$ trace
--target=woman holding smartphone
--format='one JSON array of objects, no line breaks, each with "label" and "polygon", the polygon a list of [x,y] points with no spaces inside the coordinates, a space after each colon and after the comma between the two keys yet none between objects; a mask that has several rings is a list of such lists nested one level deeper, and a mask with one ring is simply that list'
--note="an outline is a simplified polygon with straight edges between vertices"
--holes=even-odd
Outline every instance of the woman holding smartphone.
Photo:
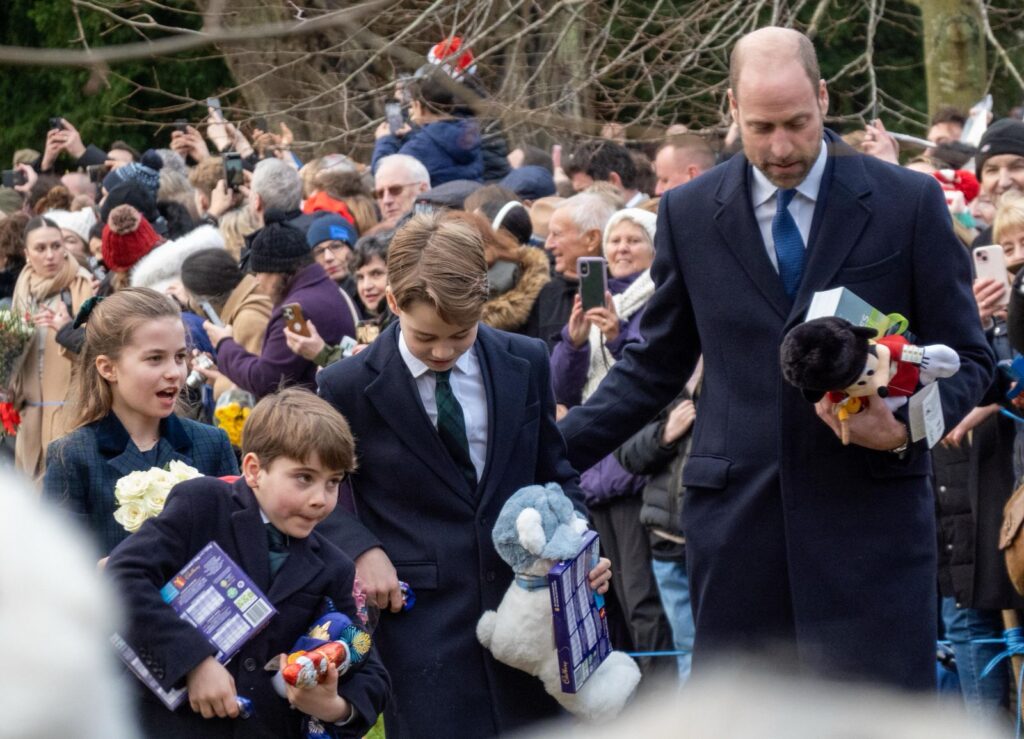
[{"label": "woman holding smartphone", "polygon": [[285,307],[298,303],[305,319],[315,322],[321,336],[329,344],[339,344],[344,336],[354,337],[355,325],[337,286],[315,260],[304,233],[286,222],[284,213],[271,210],[265,214],[266,225],[252,237],[246,264],[258,285],[258,292],[269,297],[273,307],[259,354],[248,351],[238,341],[232,325],[218,327],[208,320],[203,325],[216,351],[217,368],[194,367],[207,377],[217,370],[239,387],[252,393],[257,399],[277,390],[282,385],[297,385],[315,389],[316,365],[288,349],[284,331],[286,324]]},{"label": "woman holding smartphone", "polygon": [[[565,409],[582,403],[593,392],[629,343],[640,341],[639,325],[645,306],[655,288],[649,272],[654,256],[655,214],[633,207],[615,212],[605,227],[603,241],[604,261],[607,265],[607,289],[603,306],[585,307],[592,299],[594,283],[600,291],[604,278],[602,260],[584,257],[577,261],[581,290],[575,297],[569,320],[552,352],[551,370],[556,402]],[[628,473],[611,454],[581,474],[581,485],[593,525],[600,535],[603,554],[619,564],[613,573],[613,594],[621,616],[616,625],[614,604],[609,621],[616,648],[632,647],[640,651],[672,650],[672,636],[653,574],[648,534],[640,521],[641,493],[647,478]],[[676,668],[673,662],[663,660],[666,677]],[[639,661],[645,673],[652,667],[648,660]]]}]

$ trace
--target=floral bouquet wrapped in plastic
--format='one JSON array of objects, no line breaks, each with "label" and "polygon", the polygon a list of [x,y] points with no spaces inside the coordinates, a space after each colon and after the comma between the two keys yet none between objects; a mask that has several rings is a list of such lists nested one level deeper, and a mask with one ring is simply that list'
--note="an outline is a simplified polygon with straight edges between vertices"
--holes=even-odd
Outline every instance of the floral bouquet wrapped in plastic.
[{"label": "floral bouquet wrapped in plastic", "polygon": [[0,309],[0,435],[14,435],[20,422],[20,417],[13,403],[8,390],[21,362],[26,349],[35,332],[34,326],[10,309]]},{"label": "floral bouquet wrapped in plastic", "polygon": [[255,399],[251,393],[237,388],[233,388],[221,394],[216,403],[214,413],[215,425],[225,431],[232,445],[236,447],[241,447],[242,429],[255,403]]},{"label": "floral bouquet wrapped in plastic", "polygon": [[170,461],[166,469],[157,467],[142,471],[134,471],[120,478],[115,485],[115,499],[119,506],[113,515],[115,520],[131,533],[136,532],[147,519],[158,516],[163,509],[168,495],[173,487],[181,482],[203,476],[198,470],[178,460]]}]

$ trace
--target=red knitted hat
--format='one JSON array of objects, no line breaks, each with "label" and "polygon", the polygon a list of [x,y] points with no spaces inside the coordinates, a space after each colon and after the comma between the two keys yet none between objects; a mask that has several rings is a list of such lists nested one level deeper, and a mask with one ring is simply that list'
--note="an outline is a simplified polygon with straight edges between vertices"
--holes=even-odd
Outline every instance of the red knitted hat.
[{"label": "red knitted hat", "polygon": [[965,201],[969,205],[980,192],[980,185],[974,174],[965,170],[940,169],[933,172],[933,176],[937,179],[944,190],[958,190],[963,193]]},{"label": "red knitted hat", "polygon": [[110,213],[102,234],[102,255],[105,266],[114,272],[127,272],[143,257],[161,242],[161,238],[155,231],[146,218],[136,209],[130,205],[124,204],[113,209]]}]

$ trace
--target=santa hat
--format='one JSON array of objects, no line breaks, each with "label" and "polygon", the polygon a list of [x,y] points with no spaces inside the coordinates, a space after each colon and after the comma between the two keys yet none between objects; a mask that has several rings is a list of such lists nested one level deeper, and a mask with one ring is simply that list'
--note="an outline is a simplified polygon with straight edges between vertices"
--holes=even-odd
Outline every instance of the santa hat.
[{"label": "santa hat", "polygon": [[116,207],[111,211],[102,235],[102,255],[104,264],[111,270],[117,272],[126,272],[161,242],[161,238],[142,214],[132,206],[126,204]]},{"label": "santa hat", "polygon": [[472,51],[467,48],[462,51],[462,37],[454,36],[445,39],[432,47],[428,53],[427,59],[431,64],[438,65],[454,79],[459,81],[465,74],[476,75],[475,59]]},{"label": "santa hat", "polygon": [[934,177],[939,181],[943,189],[947,191],[960,191],[964,196],[965,203],[970,203],[980,193],[980,185],[974,174],[966,170],[940,169],[933,172]]}]

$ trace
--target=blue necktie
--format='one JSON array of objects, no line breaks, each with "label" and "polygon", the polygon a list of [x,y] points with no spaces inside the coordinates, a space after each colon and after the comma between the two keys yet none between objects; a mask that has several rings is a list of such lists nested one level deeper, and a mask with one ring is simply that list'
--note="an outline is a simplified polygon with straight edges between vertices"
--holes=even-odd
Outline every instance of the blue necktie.
[{"label": "blue necktie", "polygon": [[805,246],[798,227],[788,208],[797,191],[793,189],[778,189],[776,192],[777,210],[771,225],[775,251],[777,256],[779,274],[785,291],[790,298],[794,298],[801,280],[805,259]]}]

